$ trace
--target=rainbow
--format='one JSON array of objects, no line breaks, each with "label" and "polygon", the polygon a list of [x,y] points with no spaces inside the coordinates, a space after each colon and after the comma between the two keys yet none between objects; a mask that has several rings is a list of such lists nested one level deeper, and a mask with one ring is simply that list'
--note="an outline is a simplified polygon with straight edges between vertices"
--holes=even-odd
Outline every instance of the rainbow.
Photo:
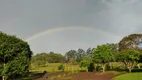
[{"label": "rainbow", "polygon": [[[59,32],[59,31],[63,31],[63,30],[82,30],[82,31],[85,31],[86,30],[86,31],[98,31],[98,30],[95,29],[90,27],[79,27],[77,26],[77,27],[55,27],[55,28],[51,28],[51,29],[49,29],[39,32],[25,39],[24,40],[28,42],[28,41],[30,41],[41,36],[46,34],[50,34],[50,33]],[[99,30],[99,31],[101,31]]]}]

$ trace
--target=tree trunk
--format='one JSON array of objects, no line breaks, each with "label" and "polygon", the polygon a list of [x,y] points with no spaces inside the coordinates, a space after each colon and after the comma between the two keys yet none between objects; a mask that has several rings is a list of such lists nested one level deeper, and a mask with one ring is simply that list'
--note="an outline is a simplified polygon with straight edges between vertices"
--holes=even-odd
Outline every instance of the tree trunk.
[{"label": "tree trunk", "polygon": [[110,69],[113,69],[112,63],[111,62],[109,63]]},{"label": "tree trunk", "polygon": [[5,80],[5,76],[2,76],[2,80]]},{"label": "tree trunk", "polygon": [[132,69],[130,67],[129,69],[129,73],[131,73]]},{"label": "tree trunk", "polygon": [[123,62],[125,66],[125,69],[128,69],[128,67],[126,62]]},{"label": "tree trunk", "polygon": [[89,72],[88,69],[87,67],[87,72]]},{"label": "tree trunk", "polygon": [[[3,80],[7,80],[5,78],[5,74],[3,74],[2,79]],[[3,66],[5,70],[5,62],[3,65]]]},{"label": "tree trunk", "polygon": [[105,72],[105,68],[106,64],[104,64],[102,65],[103,71],[104,72]]},{"label": "tree trunk", "polygon": [[141,68],[139,62],[137,65],[139,69]]}]

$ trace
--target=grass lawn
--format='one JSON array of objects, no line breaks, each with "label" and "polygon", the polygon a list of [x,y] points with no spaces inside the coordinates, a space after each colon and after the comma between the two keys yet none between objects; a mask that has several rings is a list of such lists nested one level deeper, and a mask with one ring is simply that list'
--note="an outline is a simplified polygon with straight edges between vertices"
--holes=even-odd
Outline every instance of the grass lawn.
[{"label": "grass lawn", "polygon": [[142,76],[141,78],[142,74],[142,73],[127,73],[129,74],[124,74],[116,77],[112,79],[115,80],[142,80]]},{"label": "grass lawn", "polygon": [[30,72],[39,72],[48,71],[49,72],[58,71],[58,66],[61,64],[59,63],[51,63],[46,66],[44,66],[40,67],[42,66],[36,67],[32,66],[32,69],[30,69]]},{"label": "grass lawn", "polygon": [[[50,72],[58,72],[58,66],[62,63],[49,63],[47,66],[35,67],[35,69],[33,65],[32,68],[31,67],[30,72],[41,72],[45,71]],[[64,72],[65,71],[69,71],[80,70],[86,70],[86,68],[80,68],[79,65],[63,64],[65,68]]]}]

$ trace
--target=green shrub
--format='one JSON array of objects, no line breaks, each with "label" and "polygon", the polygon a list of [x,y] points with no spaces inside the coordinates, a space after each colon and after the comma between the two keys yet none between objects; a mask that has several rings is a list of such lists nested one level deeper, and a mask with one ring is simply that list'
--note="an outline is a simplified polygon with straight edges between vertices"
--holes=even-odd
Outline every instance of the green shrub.
[{"label": "green shrub", "polygon": [[96,71],[100,71],[101,70],[101,66],[97,65],[96,67]]},{"label": "green shrub", "polygon": [[94,63],[90,63],[90,64],[88,68],[88,72],[93,72],[94,70]]},{"label": "green shrub", "polygon": [[58,70],[63,71],[64,71],[64,66],[62,64],[58,66]]}]

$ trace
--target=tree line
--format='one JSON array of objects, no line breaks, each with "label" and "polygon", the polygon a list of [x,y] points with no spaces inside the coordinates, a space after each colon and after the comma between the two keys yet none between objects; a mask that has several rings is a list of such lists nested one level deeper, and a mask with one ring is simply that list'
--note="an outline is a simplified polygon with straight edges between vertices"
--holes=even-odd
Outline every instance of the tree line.
[{"label": "tree line", "polygon": [[86,51],[80,48],[76,51],[77,50],[71,50],[65,53],[65,55],[63,55],[59,53],[49,52],[51,53],[44,53],[46,52],[42,53],[37,53],[37,54],[32,56],[31,63],[33,66],[38,66],[36,67],[40,66],[44,66],[49,63],[67,63],[76,64],[83,60],[84,58],[88,58],[91,59],[93,54],[92,51],[94,50],[90,48],[89,47]]},{"label": "tree line", "polygon": [[[89,67],[91,63],[99,64],[102,69],[103,73],[105,71],[106,65],[109,65],[111,68],[110,64],[113,62],[120,62],[124,63],[125,67],[125,69],[128,69],[130,73],[134,67],[134,66],[138,65],[138,63],[142,61],[142,47],[141,49],[142,43],[142,34],[132,34],[125,37],[117,43],[108,43],[100,45],[99,45],[95,48],[88,48],[86,51],[80,48],[77,50],[71,50],[65,53],[65,55],[57,54],[52,52],[52,54],[50,53],[44,53],[38,54],[34,56],[33,57],[33,61],[35,60],[36,63],[38,63],[38,60],[42,62],[44,64],[48,62],[49,63],[64,63],[79,64],[81,68],[82,67]],[[42,56],[43,55],[45,56]]]},{"label": "tree line", "polygon": [[39,53],[33,56],[32,57],[31,62],[32,66],[38,67],[41,66],[45,66],[49,63],[63,63],[65,61],[65,57],[62,55],[57,53],[51,52],[49,53]]},{"label": "tree line", "polygon": [[[9,78],[16,77],[18,76],[16,75],[26,75],[29,71],[30,64],[40,66],[44,64],[53,63],[64,63],[79,64],[81,68],[82,67],[87,67],[89,68],[87,69],[92,71],[94,69],[88,69],[90,68],[94,68],[93,65],[94,67],[94,63],[100,65],[100,68],[101,66],[103,73],[105,70],[107,65],[112,63],[113,62],[122,62],[125,66],[125,68],[129,70],[130,73],[134,68],[136,64],[137,66],[141,61],[142,63],[142,34],[132,34],[125,37],[117,43],[116,44],[112,43],[108,43],[100,45],[99,45],[95,48],[88,48],[86,51],[82,49],[74,50],[67,51],[65,55],[60,55],[62,54],[52,52],[48,53],[40,53],[32,56],[33,53],[32,52],[28,43],[20,39],[15,36],[9,35],[5,33],[1,32],[0,33],[0,76],[2,76],[2,79],[5,80]],[[96,69],[98,67],[96,66],[95,66]]]}]

